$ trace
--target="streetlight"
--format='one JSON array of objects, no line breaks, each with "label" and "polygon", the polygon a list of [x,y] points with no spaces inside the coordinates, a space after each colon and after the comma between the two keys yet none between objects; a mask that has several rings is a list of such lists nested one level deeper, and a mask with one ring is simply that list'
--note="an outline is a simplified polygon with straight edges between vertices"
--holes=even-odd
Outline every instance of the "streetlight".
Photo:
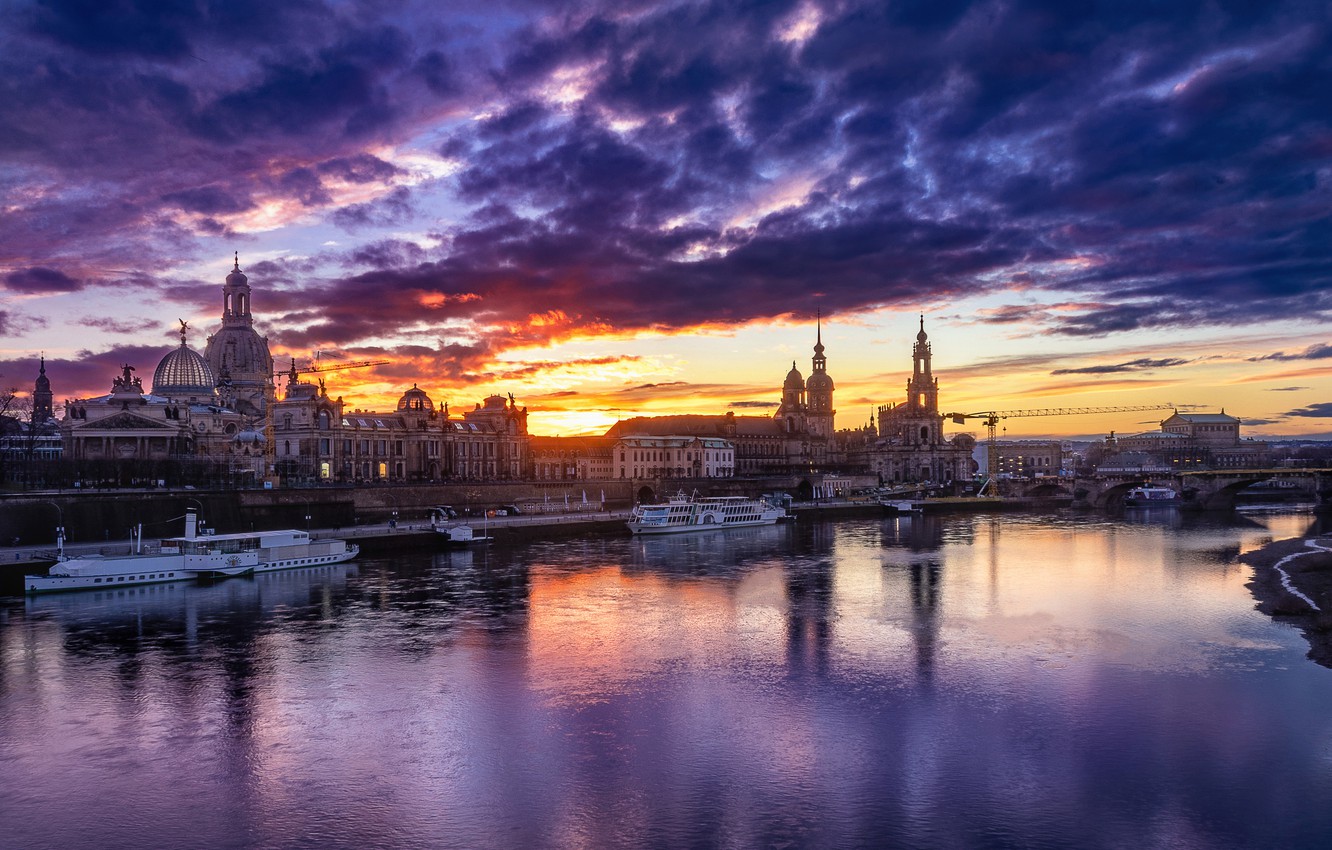
[{"label": "streetlight", "polygon": [[63,521],[63,510],[60,505],[52,501],[46,503],[55,507],[58,513],[58,524],[56,530],[57,556],[57,561],[65,561],[64,551],[65,531]]}]

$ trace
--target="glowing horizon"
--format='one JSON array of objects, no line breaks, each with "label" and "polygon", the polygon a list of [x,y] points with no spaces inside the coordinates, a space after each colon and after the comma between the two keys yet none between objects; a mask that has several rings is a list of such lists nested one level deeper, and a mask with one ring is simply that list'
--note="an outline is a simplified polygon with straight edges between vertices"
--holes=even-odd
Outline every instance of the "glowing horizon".
[{"label": "glowing horizon", "polygon": [[[413,382],[456,411],[497,393],[518,395],[535,434],[597,433],[622,417],[676,413],[770,413],[792,360],[807,376],[816,315],[821,313],[840,428],[862,426],[873,409],[901,398],[918,314],[925,313],[946,412],[1158,404],[1234,413],[1251,437],[1332,437],[1332,309],[1326,217],[1332,122],[1315,87],[1326,51],[1299,3],[1277,2],[1253,9],[1187,8],[1151,23],[981,0],[926,12],[866,2],[635,6],[580,0],[553,14],[538,5],[401,3],[390,16],[365,0],[262,9],[242,40],[210,18],[20,3],[0,32],[0,65],[14,95],[0,104],[11,138],[0,150],[0,382],[27,389],[43,351],[57,398],[102,395],[123,362],[146,374],[175,343],[176,318],[190,322],[196,351],[218,320],[221,284],[236,250],[254,288],[254,316],[278,363],[312,361],[318,352],[388,365],[323,376],[352,408],[388,410]],[[1109,415],[1007,420],[1008,436],[1080,436],[1148,429],[1152,417]]]}]

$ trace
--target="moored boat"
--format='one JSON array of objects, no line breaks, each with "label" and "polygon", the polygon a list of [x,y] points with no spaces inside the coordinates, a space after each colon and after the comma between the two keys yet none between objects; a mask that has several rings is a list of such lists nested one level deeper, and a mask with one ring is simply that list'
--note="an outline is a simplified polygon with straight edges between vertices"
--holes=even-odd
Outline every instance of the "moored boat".
[{"label": "moored boat", "polygon": [[1130,490],[1124,497],[1124,506],[1129,507],[1165,507],[1178,505],[1180,501],[1179,495],[1173,488],[1163,487],[1140,486]]},{"label": "moored boat", "polygon": [[447,545],[461,547],[475,545],[487,545],[494,539],[486,534],[477,535],[472,527],[464,524],[450,526],[436,527],[436,532],[441,535]]},{"label": "moored boat", "polygon": [[723,528],[774,524],[786,515],[785,511],[764,500],[737,496],[707,497],[688,496],[681,492],[664,504],[636,505],[627,524],[633,534],[658,534],[700,531]]},{"label": "moored boat", "polygon": [[344,562],[356,557],[360,548],[341,539],[312,540],[308,531],[282,530],[218,535],[199,532],[197,514],[192,509],[186,513],[185,536],[163,539],[155,552],[142,552],[119,556],[89,555],[71,558],[61,557],[46,575],[29,575],[24,578],[25,592],[37,593],[137,585],[232,576]]}]

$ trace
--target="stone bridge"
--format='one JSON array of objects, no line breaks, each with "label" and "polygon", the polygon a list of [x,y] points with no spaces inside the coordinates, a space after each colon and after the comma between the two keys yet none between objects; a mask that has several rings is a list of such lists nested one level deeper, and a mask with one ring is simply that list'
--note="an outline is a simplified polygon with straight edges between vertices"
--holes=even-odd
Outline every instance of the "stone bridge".
[{"label": "stone bridge", "polygon": [[1257,483],[1275,478],[1288,479],[1310,479],[1318,505],[1332,505],[1332,469],[1256,469],[1251,470],[1203,470],[1164,474],[1121,473],[1078,479],[1028,483],[1014,488],[1015,494],[1033,498],[1050,500],[1071,499],[1074,505],[1103,509],[1121,504],[1126,494],[1135,487],[1147,485],[1168,486],[1180,493],[1182,510],[1232,510],[1236,495]]}]

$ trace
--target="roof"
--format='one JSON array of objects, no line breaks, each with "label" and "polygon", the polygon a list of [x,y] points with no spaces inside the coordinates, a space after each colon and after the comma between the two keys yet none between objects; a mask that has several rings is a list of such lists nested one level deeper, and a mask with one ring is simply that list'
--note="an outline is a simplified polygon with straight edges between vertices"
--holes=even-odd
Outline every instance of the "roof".
[{"label": "roof", "polygon": [[1230,416],[1223,412],[1215,414],[1176,413],[1165,422],[1169,422],[1174,419],[1182,420],[1194,424],[1239,424],[1240,420],[1238,418]]}]

